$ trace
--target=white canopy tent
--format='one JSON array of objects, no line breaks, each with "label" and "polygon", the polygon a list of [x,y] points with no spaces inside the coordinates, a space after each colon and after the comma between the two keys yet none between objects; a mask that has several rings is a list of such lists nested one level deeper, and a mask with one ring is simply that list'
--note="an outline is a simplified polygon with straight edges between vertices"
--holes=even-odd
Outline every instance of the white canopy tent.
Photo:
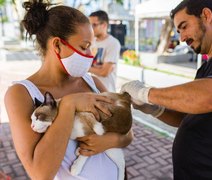
[{"label": "white canopy tent", "polygon": [[135,16],[139,18],[152,18],[165,17],[169,16],[171,10],[177,6],[182,0],[148,0],[150,1],[146,1],[136,6],[135,12]]},{"label": "white canopy tent", "polygon": [[160,18],[168,18],[172,9],[176,7],[182,0],[148,0],[150,1],[146,1],[136,6],[135,11],[135,49],[138,53],[139,49],[139,20],[141,19]]}]

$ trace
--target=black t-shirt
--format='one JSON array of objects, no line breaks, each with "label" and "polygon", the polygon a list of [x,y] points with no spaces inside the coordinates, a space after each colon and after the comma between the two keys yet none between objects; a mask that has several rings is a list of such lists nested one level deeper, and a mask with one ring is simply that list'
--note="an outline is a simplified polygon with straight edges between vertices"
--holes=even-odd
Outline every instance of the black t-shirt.
[{"label": "black t-shirt", "polygon": [[[174,176],[174,180],[212,180],[212,112],[208,113],[195,115],[191,114],[187,114],[183,120],[178,130],[173,146],[173,154]],[[210,59],[201,66],[196,75],[196,79],[204,78],[209,77],[207,78],[212,78],[212,59]],[[197,98],[199,97],[194,97]]]}]

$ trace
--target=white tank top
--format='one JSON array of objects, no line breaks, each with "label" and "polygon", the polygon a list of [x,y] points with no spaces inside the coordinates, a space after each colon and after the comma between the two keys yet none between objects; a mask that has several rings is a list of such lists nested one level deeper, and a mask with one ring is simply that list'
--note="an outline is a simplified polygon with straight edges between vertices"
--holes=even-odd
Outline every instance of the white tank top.
[{"label": "white tank top", "polygon": [[[77,141],[73,140],[70,139],[68,143],[68,144],[64,158],[58,171],[54,179],[55,180],[117,180],[118,178],[118,169],[115,163],[103,152],[96,155],[90,156],[87,160],[81,172],[78,176],[72,176],[69,171],[70,167],[76,158],[75,152],[77,147]],[[25,86],[33,100],[36,98],[43,103],[44,99],[44,98],[42,94],[39,90],[31,81],[27,80],[24,80],[15,82],[13,83],[17,84],[21,84]],[[99,93],[99,90],[97,89],[92,77],[88,74],[86,74],[83,78],[88,85],[90,86],[93,91],[94,92]]]}]

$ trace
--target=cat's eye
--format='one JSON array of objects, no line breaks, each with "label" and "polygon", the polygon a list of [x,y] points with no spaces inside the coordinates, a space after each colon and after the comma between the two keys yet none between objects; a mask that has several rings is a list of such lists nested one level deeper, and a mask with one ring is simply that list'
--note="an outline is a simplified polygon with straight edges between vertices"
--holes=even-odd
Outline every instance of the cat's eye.
[{"label": "cat's eye", "polygon": [[46,117],[46,115],[44,114],[39,114],[38,117],[39,120],[44,121],[45,121]]}]

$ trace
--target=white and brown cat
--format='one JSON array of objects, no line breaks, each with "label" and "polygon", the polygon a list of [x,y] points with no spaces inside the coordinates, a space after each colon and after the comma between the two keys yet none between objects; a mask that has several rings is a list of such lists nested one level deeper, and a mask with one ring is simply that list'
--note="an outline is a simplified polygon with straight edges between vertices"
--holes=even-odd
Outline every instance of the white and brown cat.
[{"label": "white and brown cat", "polygon": [[[92,113],[86,112],[76,112],[72,131],[70,139],[76,139],[76,138],[95,133],[99,135],[102,135],[107,132],[116,132],[122,134],[126,134],[130,129],[132,125],[131,104],[131,96],[127,93],[122,93],[124,94],[116,93],[104,92],[99,95],[104,95],[109,97],[114,100],[115,104],[106,104],[113,115],[109,118],[99,111],[100,115],[100,121],[97,121]],[[56,101],[50,93],[46,91],[44,98],[44,102],[42,103],[35,99],[35,103],[37,107],[34,111],[31,117],[32,121],[31,127],[35,131],[39,133],[44,133],[47,129],[52,123],[57,115],[58,109],[58,105],[59,101]],[[106,154],[114,161],[117,166],[119,170],[118,180],[124,180],[125,163],[124,156],[122,149],[117,148],[113,148],[105,151]],[[81,171],[88,157],[82,155],[78,155],[78,157],[73,164],[70,169],[71,175],[78,175]]]}]

